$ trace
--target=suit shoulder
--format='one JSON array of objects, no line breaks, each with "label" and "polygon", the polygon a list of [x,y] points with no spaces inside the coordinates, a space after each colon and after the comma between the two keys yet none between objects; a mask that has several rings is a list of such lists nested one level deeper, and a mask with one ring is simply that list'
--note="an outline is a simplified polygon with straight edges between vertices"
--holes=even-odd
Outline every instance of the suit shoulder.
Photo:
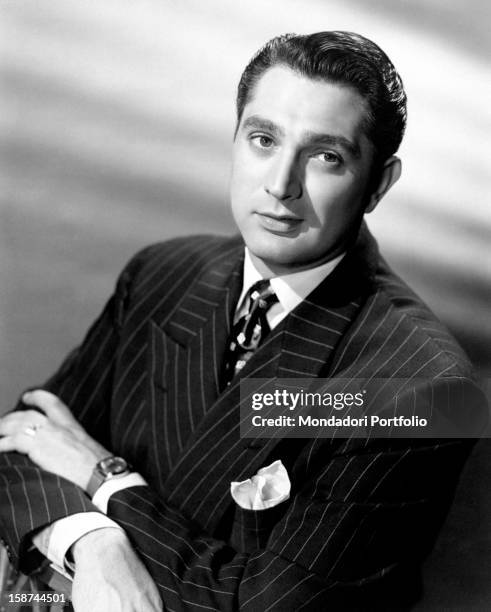
[{"label": "suit shoulder", "polygon": [[456,340],[446,327],[423,301],[382,259],[375,278],[375,292],[372,297],[374,310],[383,318],[382,328],[385,334],[389,334],[387,345],[393,337],[395,343],[400,343],[398,354],[411,357],[412,367],[418,366],[422,376],[438,376],[438,375],[471,377],[474,369],[467,356]]},{"label": "suit shoulder", "polygon": [[235,251],[239,252],[243,244],[239,236],[228,237],[224,236],[203,234],[173,238],[169,240],[151,244],[137,252],[131,259],[123,271],[133,279],[137,276],[140,280],[151,274],[158,274],[164,272],[178,274],[180,269],[193,265],[197,267],[197,272],[208,265],[212,265],[214,259],[226,253]]}]

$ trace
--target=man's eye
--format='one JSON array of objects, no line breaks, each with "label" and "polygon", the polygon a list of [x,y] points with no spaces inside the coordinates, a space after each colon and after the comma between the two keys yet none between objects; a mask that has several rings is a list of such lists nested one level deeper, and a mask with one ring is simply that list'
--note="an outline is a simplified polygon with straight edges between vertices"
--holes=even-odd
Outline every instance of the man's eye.
[{"label": "man's eye", "polygon": [[335,165],[339,164],[342,162],[342,158],[337,154],[333,152],[329,151],[323,151],[317,155],[317,158],[322,162],[326,164]]},{"label": "man's eye", "polygon": [[258,147],[262,149],[267,149],[272,147],[274,143],[273,139],[270,137],[266,135],[260,134],[256,134],[251,137],[252,142]]}]

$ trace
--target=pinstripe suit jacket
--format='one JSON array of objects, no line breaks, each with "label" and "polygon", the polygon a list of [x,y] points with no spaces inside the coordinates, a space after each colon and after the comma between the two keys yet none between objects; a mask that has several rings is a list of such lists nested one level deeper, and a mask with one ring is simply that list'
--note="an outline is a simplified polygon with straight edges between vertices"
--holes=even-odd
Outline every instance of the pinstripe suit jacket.
[{"label": "pinstripe suit jacket", "polygon": [[[243,248],[242,240],[200,235],[151,246],[133,258],[119,278],[114,294],[78,349],[74,351],[44,387],[61,397],[92,436],[116,453],[128,459],[150,484],[115,493],[109,503],[108,515],[122,525],[157,583],[167,610],[259,610],[378,609],[399,609],[414,598],[418,588],[418,566],[430,547],[450,502],[459,472],[470,446],[468,441],[262,440],[240,439],[238,431],[239,380],[220,390],[220,368],[241,283]],[[470,365],[457,344],[407,286],[391,272],[379,256],[375,242],[364,229],[358,241],[334,272],[276,327],[240,374],[245,377],[344,377],[361,376],[430,378],[451,399],[463,385],[472,385]],[[32,531],[68,514],[96,509],[76,486],[38,468],[22,455],[0,454],[1,530],[14,561],[27,563],[26,544]],[[229,494],[230,481],[246,479],[274,459],[282,459],[293,482],[291,499],[275,508],[259,512],[237,508]],[[409,401],[423,401],[424,393],[413,387]]]}]

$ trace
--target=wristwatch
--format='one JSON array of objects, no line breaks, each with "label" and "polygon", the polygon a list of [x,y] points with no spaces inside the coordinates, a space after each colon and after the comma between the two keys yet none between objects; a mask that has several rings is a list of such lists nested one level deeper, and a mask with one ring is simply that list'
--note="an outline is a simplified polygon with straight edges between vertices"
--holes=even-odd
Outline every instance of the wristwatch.
[{"label": "wristwatch", "polygon": [[130,467],[126,460],[120,457],[114,456],[108,456],[97,463],[93,471],[86,490],[90,498],[92,498],[101,485],[109,479],[118,478],[124,476],[130,472]]}]

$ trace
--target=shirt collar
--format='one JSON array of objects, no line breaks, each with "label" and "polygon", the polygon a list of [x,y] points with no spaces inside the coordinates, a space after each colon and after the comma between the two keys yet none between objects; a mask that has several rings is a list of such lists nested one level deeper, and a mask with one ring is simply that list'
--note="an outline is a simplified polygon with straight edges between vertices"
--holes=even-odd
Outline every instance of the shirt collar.
[{"label": "shirt collar", "polygon": [[[306,270],[291,273],[271,278],[271,285],[277,296],[280,304],[285,312],[289,313],[315,289],[335,268],[344,256],[344,252],[333,259],[316,267]],[[248,248],[246,246],[245,253],[243,275],[243,285],[241,295],[237,305],[240,306],[252,285],[263,278],[253,264]]]}]

